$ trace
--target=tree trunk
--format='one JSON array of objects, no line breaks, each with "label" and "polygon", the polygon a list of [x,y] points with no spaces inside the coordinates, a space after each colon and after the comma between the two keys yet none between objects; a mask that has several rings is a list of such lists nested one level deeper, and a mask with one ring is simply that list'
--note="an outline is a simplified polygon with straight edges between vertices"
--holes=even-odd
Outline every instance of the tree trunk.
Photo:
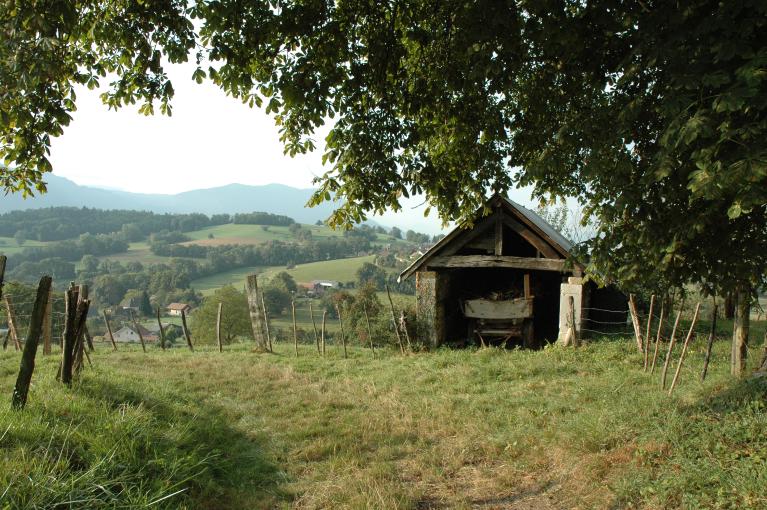
[{"label": "tree trunk", "polygon": [[746,366],[747,348],[750,324],[750,304],[751,296],[747,289],[738,289],[733,329],[731,368],[732,375],[738,376],[742,375]]},{"label": "tree trunk", "polygon": [[724,301],[724,318],[729,320],[734,319],[735,315],[735,299],[734,294],[731,292],[726,294]]},{"label": "tree trunk", "polygon": [[52,280],[50,276],[43,276],[40,280],[35,301],[33,307],[27,338],[25,342],[19,371],[12,398],[12,406],[16,409],[20,409],[24,407],[26,403],[31,380],[35,365],[35,359],[39,341],[41,336]]}]

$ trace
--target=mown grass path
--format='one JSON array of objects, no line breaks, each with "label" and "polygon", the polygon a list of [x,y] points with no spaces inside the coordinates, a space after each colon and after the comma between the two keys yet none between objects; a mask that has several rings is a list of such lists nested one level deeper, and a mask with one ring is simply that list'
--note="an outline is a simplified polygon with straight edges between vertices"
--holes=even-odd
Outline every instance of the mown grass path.
[{"label": "mown grass path", "polygon": [[[401,357],[388,352],[376,360],[364,349],[354,349],[347,361],[331,348],[326,359],[318,358],[312,346],[302,346],[300,358],[292,356],[292,345],[279,345],[276,354],[253,353],[247,345],[229,347],[225,353],[150,350],[146,355],[134,349],[112,353],[100,345],[91,370],[70,390],[54,382],[57,359],[40,357],[27,410],[17,413],[4,406],[0,413],[0,508],[17,508],[263,508],[641,508],[765,508],[767,433],[764,378],[738,382],[726,376],[728,344],[719,342],[706,383],[698,382],[703,342],[694,345],[673,399],[658,389],[658,377],[642,373],[640,357],[627,342],[596,342],[578,350],[551,348],[541,351],[442,351]],[[20,355],[9,351],[0,355],[0,382],[9,399]]]}]

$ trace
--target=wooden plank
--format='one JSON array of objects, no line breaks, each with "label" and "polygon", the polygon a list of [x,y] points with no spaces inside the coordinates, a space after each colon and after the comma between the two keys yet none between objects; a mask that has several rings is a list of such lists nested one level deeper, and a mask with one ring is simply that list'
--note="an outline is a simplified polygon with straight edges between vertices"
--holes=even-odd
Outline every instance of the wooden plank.
[{"label": "wooden plank", "polygon": [[525,273],[523,278],[524,282],[523,284],[524,286],[524,295],[525,299],[530,299],[533,297],[531,293],[531,280],[530,275],[529,273]]},{"label": "wooden plank", "polygon": [[38,346],[42,331],[42,327],[45,317],[45,313],[50,295],[50,291],[52,280],[50,276],[43,276],[40,280],[30,320],[27,338],[25,342],[19,371],[12,397],[12,407],[16,409],[20,409],[24,407],[27,401],[28,393],[35,364],[35,359]]},{"label": "wooden plank", "polygon": [[524,299],[519,299],[496,301],[482,299],[464,300],[464,315],[469,318],[486,319],[511,319],[528,318],[533,316],[533,300]]},{"label": "wooden plank", "polygon": [[482,255],[454,255],[452,256],[445,256],[435,257],[427,263],[429,268],[473,268],[482,267],[505,268],[561,272],[565,272],[565,259],[558,259],[504,256]]}]

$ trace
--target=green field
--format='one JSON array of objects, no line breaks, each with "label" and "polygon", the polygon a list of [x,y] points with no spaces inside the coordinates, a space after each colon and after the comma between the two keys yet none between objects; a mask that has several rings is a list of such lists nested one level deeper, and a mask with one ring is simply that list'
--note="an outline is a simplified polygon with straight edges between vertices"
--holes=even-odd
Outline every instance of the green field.
[{"label": "green field", "polygon": [[[632,339],[594,342],[578,349],[550,348],[541,351],[449,350],[403,356],[379,348],[377,360],[365,349],[351,347],[349,360],[334,345],[322,360],[311,345],[301,345],[297,359],[290,344],[278,344],[276,354],[258,354],[247,344],[226,347],[223,355],[199,344],[193,354],[181,347],[164,352],[153,346],[145,355],[137,347],[120,346],[115,354],[100,344],[80,382],[68,389],[55,381],[59,356],[39,356],[27,410],[13,413],[7,404],[0,409],[2,508],[321,509],[333,508],[410,509],[442,508],[527,509],[584,508],[766,508],[767,377],[737,381],[728,375],[729,342],[717,342],[708,380],[699,382],[703,342],[694,343],[673,398],[658,388],[658,374],[644,373]],[[0,354],[0,382],[10,396],[20,354],[9,350]]]},{"label": "green field", "polygon": [[34,240],[28,240],[23,243],[23,245],[19,246],[13,237],[4,237],[0,236],[0,254],[11,255],[21,252],[24,248],[43,246],[48,243]]}]

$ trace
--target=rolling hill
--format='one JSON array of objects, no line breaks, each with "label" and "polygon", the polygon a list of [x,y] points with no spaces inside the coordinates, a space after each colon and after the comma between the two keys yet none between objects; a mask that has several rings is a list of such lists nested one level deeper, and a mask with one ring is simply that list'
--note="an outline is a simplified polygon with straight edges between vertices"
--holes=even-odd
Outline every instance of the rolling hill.
[{"label": "rolling hill", "polygon": [[60,176],[49,174],[45,177],[49,192],[27,200],[16,194],[5,195],[0,203],[0,213],[16,210],[61,206],[84,207],[104,209],[121,209],[144,210],[159,213],[197,213],[210,214],[261,211],[289,216],[298,222],[312,224],[329,216],[333,209],[333,203],[326,203],[313,208],[304,207],[312,193],[313,189],[300,189],[278,184],[255,186],[234,184],[213,188],[196,190],[175,194],[144,194],[82,186]]}]

